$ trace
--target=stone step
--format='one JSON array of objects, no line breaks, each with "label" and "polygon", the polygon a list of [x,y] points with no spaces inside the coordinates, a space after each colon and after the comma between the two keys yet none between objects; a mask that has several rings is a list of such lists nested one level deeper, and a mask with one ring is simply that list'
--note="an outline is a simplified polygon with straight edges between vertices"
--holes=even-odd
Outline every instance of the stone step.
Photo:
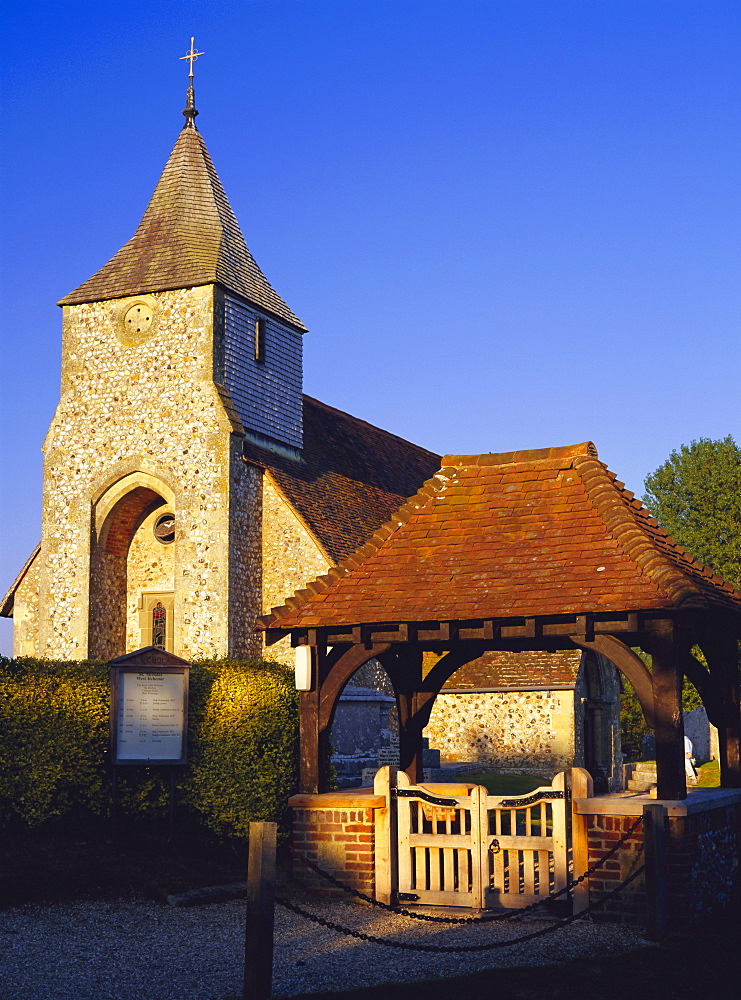
[{"label": "stone step", "polygon": [[631,780],[644,781],[648,781],[655,782],[657,779],[657,774],[656,770],[651,771],[649,770],[636,770],[629,776]]},{"label": "stone step", "polygon": [[656,783],[655,779],[651,781],[645,781],[633,779],[629,779],[627,785],[627,791],[644,792],[649,791]]},{"label": "stone step", "polygon": [[638,762],[630,764],[623,765],[623,774],[626,785],[632,780],[636,781],[654,783],[656,782],[656,766],[655,762]]}]

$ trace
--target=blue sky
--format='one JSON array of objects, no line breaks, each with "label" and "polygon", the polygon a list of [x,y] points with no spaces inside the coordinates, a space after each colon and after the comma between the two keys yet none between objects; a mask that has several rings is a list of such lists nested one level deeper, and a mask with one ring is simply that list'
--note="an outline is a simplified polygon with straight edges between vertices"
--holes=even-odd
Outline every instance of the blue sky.
[{"label": "blue sky", "polygon": [[[92,274],[133,234],[182,123],[187,70],[182,56],[192,34],[205,54],[196,65],[198,122],[252,252],[276,289],[311,330],[305,341],[305,391],[438,452],[464,454],[595,441],[602,459],[635,491],[673,449],[698,437],[741,436],[739,393],[741,201],[741,5],[735,0],[395,0],[277,0],[273,2],[170,0],[116,4],[6,1],[2,59],[4,131],[2,249],[2,539],[0,590],[6,589],[40,535],[41,444],[58,398],[61,312],[54,302]],[[0,651],[10,650],[9,623],[2,622]]]}]

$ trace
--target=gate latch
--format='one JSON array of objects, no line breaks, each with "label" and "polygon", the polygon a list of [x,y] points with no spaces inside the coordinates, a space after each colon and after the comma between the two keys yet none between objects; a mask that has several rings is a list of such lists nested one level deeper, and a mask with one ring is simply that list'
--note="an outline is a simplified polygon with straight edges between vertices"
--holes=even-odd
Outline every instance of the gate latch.
[{"label": "gate latch", "polygon": [[500,853],[501,849],[498,839],[494,838],[489,847],[489,853],[496,854]]}]

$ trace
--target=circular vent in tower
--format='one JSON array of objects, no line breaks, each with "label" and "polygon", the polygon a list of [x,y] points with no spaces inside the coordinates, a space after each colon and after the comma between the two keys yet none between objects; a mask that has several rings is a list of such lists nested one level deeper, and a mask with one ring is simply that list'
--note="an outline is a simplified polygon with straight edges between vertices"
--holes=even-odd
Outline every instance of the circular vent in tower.
[{"label": "circular vent in tower", "polygon": [[149,332],[152,326],[153,314],[151,307],[147,303],[141,302],[137,302],[128,309],[124,315],[124,326],[126,331],[140,336]]},{"label": "circular vent in tower", "polygon": [[155,538],[163,544],[168,544],[174,541],[175,537],[175,516],[171,513],[165,513],[159,516],[154,524],[153,531]]}]

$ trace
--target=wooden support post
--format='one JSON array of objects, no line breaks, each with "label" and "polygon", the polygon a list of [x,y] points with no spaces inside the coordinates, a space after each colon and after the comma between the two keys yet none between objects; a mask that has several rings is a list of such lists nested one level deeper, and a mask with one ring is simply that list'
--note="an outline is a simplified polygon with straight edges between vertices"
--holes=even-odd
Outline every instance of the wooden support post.
[{"label": "wooden support post", "polygon": [[243,1000],[269,1000],[272,990],[273,946],[277,826],[274,822],[250,822],[249,841],[244,985]]},{"label": "wooden support post", "polygon": [[720,682],[722,692],[723,714],[723,726],[719,728],[719,745],[721,777],[720,781],[721,787],[734,788],[741,788],[741,703],[739,685],[739,671],[736,663],[730,660]]},{"label": "wooden support post", "polygon": [[681,701],[683,673],[680,667],[680,659],[675,631],[671,628],[651,637],[652,677],[656,746],[657,782],[657,798],[681,800],[687,797],[686,785],[683,723]]},{"label": "wooden support post", "polygon": [[313,690],[299,693],[299,740],[300,744],[299,783],[300,791],[306,793],[318,793],[320,789],[320,750],[319,727],[319,693],[315,685]]},{"label": "wooden support post", "polygon": [[112,797],[111,820],[111,835],[113,843],[117,842],[119,834],[120,820],[119,781],[118,767],[114,764],[112,778]]},{"label": "wooden support post", "polygon": [[407,773],[412,784],[419,784],[423,779],[422,731],[415,716],[415,694],[407,692],[397,693],[397,705],[399,718],[400,769]]},{"label": "wooden support post", "polygon": [[699,643],[708,661],[711,673],[720,690],[720,718],[718,728],[720,764],[720,783],[722,787],[735,788],[741,787],[741,698],[739,670],[739,647],[737,639],[730,629],[719,629]]},{"label": "wooden support post", "polygon": [[423,756],[423,733],[424,727],[429,718],[429,711],[425,711],[430,695],[425,692],[416,691],[409,695],[405,696],[405,721],[403,727],[400,721],[400,766],[409,776],[413,784],[420,784],[424,779]]},{"label": "wooden support post", "polygon": [[[571,798],[571,827],[573,870],[573,877],[577,878],[587,871],[589,863],[587,816],[576,812],[574,800],[588,798],[593,795],[593,785],[591,775],[583,768],[573,768],[567,773],[567,777]],[[573,888],[571,895],[574,915],[582,912],[588,908],[590,896],[589,879],[586,879]]]},{"label": "wooden support post", "polygon": [[667,819],[668,813],[666,807],[659,803],[644,805],[643,812],[643,827],[645,866],[645,878],[647,913],[647,936],[654,941],[662,940],[667,934],[668,917],[667,908]]},{"label": "wooden support post", "polygon": [[408,774],[413,784],[423,781],[422,756],[422,731],[427,720],[419,712],[420,707],[419,695],[422,689],[422,654],[417,650],[402,646],[391,655],[379,657],[393,684],[397,707],[399,726],[400,768]]}]

